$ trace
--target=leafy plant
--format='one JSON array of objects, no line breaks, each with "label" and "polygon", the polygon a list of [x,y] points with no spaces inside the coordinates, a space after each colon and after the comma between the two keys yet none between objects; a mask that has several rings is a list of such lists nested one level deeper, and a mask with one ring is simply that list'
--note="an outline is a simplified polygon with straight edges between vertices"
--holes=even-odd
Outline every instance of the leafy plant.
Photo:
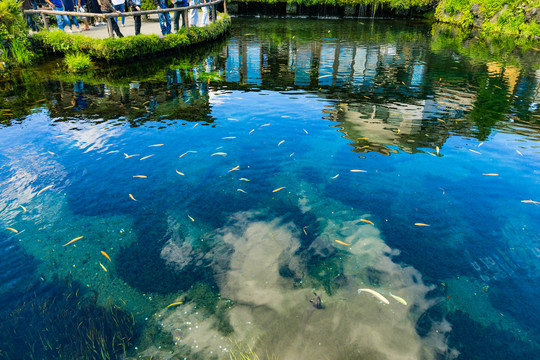
[{"label": "leafy plant", "polygon": [[67,66],[68,70],[72,72],[78,72],[86,70],[92,67],[92,62],[90,56],[80,53],[73,53],[69,54],[66,54],[64,61]]},{"label": "leafy plant", "polygon": [[15,0],[2,0],[0,3],[0,60],[9,64],[11,63],[23,65],[29,64],[37,55],[31,49],[31,44],[27,37],[27,32],[24,20],[19,9],[19,3]]}]

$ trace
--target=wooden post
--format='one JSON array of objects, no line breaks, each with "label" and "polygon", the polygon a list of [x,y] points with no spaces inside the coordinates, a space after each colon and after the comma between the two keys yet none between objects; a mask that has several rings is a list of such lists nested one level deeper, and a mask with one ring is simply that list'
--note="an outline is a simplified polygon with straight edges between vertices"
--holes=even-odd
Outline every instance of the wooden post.
[{"label": "wooden post", "polygon": [[214,5],[211,6],[212,19],[212,23],[216,21],[216,6]]},{"label": "wooden post", "polygon": [[224,14],[228,14],[227,11],[226,0],[223,1],[224,10]]},{"label": "wooden post", "polygon": [[48,32],[49,28],[49,25],[48,16],[44,13],[42,11],[41,15],[44,25],[45,28]]},{"label": "wooden post", "polygon": [[112,27],[112,22],[111,24],[112,19],[109,17],[106,18],[107,22],[107,26],[109,35],[109,37],[114,37]]},{"label": "wooden post", "polygon": [[184,10],[183,13],[183,19],[184,27],[187,29],[189,29],[189,12],[188,10]]}]

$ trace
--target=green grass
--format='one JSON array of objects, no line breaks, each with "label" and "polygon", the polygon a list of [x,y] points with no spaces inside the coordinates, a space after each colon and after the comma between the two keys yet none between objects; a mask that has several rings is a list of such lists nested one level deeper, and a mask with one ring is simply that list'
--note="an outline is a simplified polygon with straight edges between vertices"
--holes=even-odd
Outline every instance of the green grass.
[{"label": "green grass", "polygon": [[93,66],[91,59],[87,54],[75,53],[66,54],[64,61],[69,71],[74,72],[79,72],[84,71],[89,69]]}]

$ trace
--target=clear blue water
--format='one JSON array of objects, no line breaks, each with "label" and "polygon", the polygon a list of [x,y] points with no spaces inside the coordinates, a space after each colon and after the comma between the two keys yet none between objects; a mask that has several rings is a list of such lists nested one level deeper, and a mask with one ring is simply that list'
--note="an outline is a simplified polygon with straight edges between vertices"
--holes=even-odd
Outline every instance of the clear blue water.
[{"label": "clear blue water", "polygon": [[[526,53],[511,62],[474,58],[435,45],[441,42],[428,24],[391,21],[234,19],[232,34],[221,43],[195,51],[187,57],[174,56],[136,64],[105,67],[78,81],[56,70],[55,62],[4,79],[0,135],[0,216],[2,220],[0,294],[2,325],[0,354],[9,358],[108,358],[95,352],[98,343],[77,343],[92,331],[103,333],[109,357],[157,358],[228,358],[230,352],[248,345],[263,358],[402,359],[456,358],[469,359],[532,359],[540,356],[539,276],[540,258],[540,156],[539,63]],[[385,303],[359,288],[375,290],[389,300]],[[126,350],[112,339],[119,333],[126,337]],[[314,292],[321,296],[323,309],[313,307]],[[104,319],[97,325],[82,319]]]}]

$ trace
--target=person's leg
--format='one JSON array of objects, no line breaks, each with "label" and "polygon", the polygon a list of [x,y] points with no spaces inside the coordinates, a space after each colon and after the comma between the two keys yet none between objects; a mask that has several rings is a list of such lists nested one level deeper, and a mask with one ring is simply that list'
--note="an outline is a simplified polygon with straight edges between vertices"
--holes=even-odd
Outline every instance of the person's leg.
[{"label": "person's leg", "polygon": [[167,35],[166,30],[165,18],[164,13],[159,13],[158,15],[160,26],[161,32],[163,35]]},{"label": "person's leg", "polygon": [[[180,12],[178,11],[177,10],[174,14],[174,30],[176,33],[179,29],[179,26]],[[175,1],[174,3],[174,7],[177,8],[181,7],[182,3],[181,1]]]},{"label": "person's leg", "polygon": [[116,21],[111,21],[112,28],[115,33],[116,33],[119,38],[123,37],[123,35],[120,31],[118,24]]},{"label": "person's leg", "polygon": [[[123,13],[125,10],[125,4],[123,3],[119,5],[119,11]],[[122,25],[123,27],[125,22],[125,18],[123,15],[122,17]]]},{"label": "person's leg", "polygon": [[78,28],[79,28],[79,24],[77,18],[74,16],[68,16],[72,19],[72,23]]},{"label": "person's leg", "polygon": [[169,12],[165,13],[166,27],[166,34],[170,34],[171,32],[171,20]]},{"label": "person's leg", "polygon": [[[132,17],[134,18],[135,31],[135,35],[137,35],[140,33],[141,23],[141,16],[136,16]],[[131,9],[133,12],[137,11],[136,7],[134,6],[132,6]]]}]

